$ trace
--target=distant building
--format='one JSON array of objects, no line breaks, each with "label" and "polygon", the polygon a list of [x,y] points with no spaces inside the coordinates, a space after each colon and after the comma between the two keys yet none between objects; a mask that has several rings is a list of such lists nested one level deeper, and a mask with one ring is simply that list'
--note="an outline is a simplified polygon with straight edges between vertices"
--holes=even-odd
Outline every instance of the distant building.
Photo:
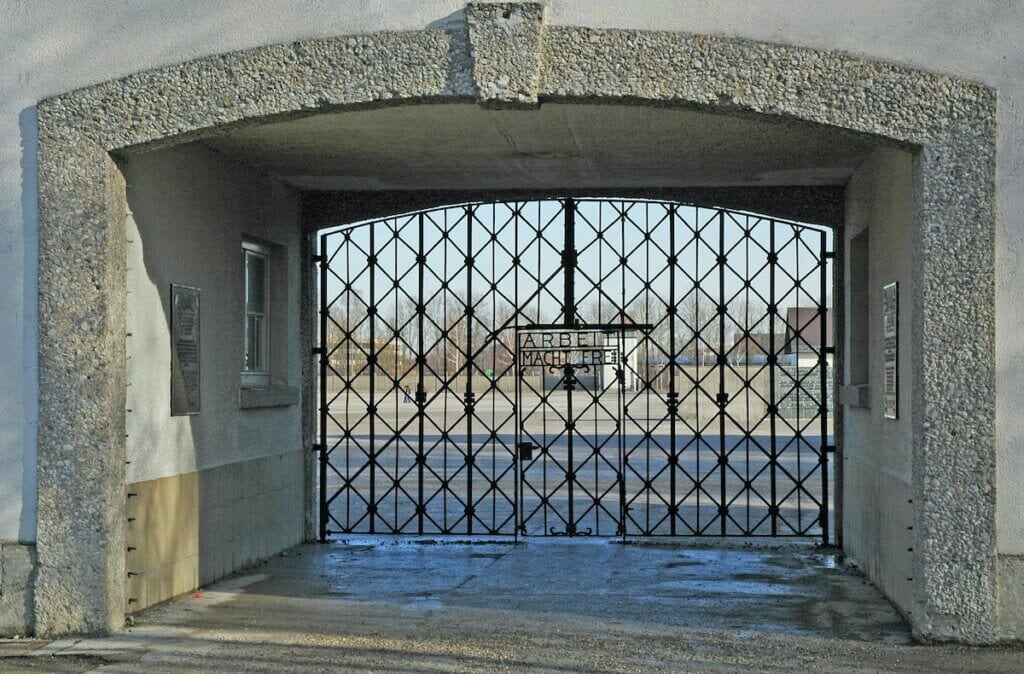
[{"label": "distant building", "polygon": [[785,337],[780,334],[776,334],[773,342],[771,334],[767,332],[736,335],[733,346],[730,352],[730,360],[735,364],[765,364],[768,360],[768,356],[771,352],[773,347],[777,350],[785,343]]},{"label": "distant building", "polygon": [[[813,365],[822,353],[834,347],[831,309],[825,309],[824,344],[822,342],[823,332],[821,322],[823,316],[818,307],[791,307],[786,310],[786,328],[782,351],[784,364],[799,365]],[[827,352],[827,360],[831,364],[833,355]]]}]

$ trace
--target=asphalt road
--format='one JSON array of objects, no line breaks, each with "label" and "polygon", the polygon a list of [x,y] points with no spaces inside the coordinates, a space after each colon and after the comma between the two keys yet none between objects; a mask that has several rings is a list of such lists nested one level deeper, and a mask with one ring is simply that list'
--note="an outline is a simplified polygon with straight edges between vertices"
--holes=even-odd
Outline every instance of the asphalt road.
[{"label": "asphalt road", "polygon": [[[419,434],[376,437],[376,462],[369,461],[369,435],[329,436],[331,465],[327,483],[334,528],[370,533],[369,501],[377,504],[373,532],[514,534],[516,503],[521,504],[521,520],[527,535],[566,533],[571,523],[579,534],[614,536],[621,533],[624,518],[626,535],[820,535],[819,508],[824,500],[818,438],[775,437],[776,462],[771,462],[771,436],[676,436],[677,465],[670,465],[671,435],[582,431],[572,434],[572,457],[570,461],[570,436],[562,430],[554,433],[530,432],[523,435],[538,446],[531,459],[515,463],[516,434],[474,435],[425,433],[422,471],[418,458]],[[466,505],[473,504],[471,527]],[[420,501],[426,503],[422,514],[415,508]],[[471,447],[473,466],[466,460]]]}]

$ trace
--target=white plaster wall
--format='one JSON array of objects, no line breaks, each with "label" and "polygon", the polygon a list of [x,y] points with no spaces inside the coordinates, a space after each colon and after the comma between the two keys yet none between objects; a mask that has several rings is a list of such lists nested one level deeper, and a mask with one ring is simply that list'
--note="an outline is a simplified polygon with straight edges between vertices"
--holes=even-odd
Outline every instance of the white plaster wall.
[{"label": "white plaster wall", "polygon": [[[855,315],[847,298],[847,325],[868,321],[867,362],[870,408],[847,407],[844,411],[843,458],[844,462],[843,517],[843,540],[846,551],[903,612],[911,612],[913,598],[909,578],[913,576],[912,487],[912,427],[910,419],[913,396],[910,352],[913,342],[911,319],[913,290],[911,286],[913,231],[913,155],[890,147],[876,150],[857,171],[848,184],[845,234],[847,252],[852,238],[867,229],[868,237],[867,315]],[[893,282],[898,282],[898,418],[894,420],[883,417],[884,389],[882,287]],[[848,267],[845,285],[848,299],[852,286]],[[847,359],[844,382],[850,382],[850,363]],[[851,346],[848,334],[844,341],[848,354]]]},{"label": "white plaster wall", "polygon": [[[126,226],[128,243],[127,364],[127,484],[301,450],[301,405],[239,410],[243,335],[241,243],[245,235],[287,246],[288,270],[270,267],[271,283],[287,285],[287,306],[271,306],[271,322],[284,321],[288,338],[271,343],[274,357],[283,359],[287,385],[298,386],[301,378],[299,355],[299,210],[295,194],[200,146],[192,145],[122,159],[130,213]],[[201,289],[201,413],[189,416],[170,416],[170,374],[169,289],[171,282]]]},{"label": "white plaster wall", "polygon": [[[37,418],[36,331],[36,150],[34,105],[39,99],[136,71],[220,52],[276,42],[383,29],[413,29],[457,19],[463,0],[135,0],[96,0],[86,3],[75,0],[0,0],[0,317],[0,460],[0,539],[34,539],[34,472]],[[1001,553],[1024,554],[1024,481],[1013,478],[1024,473],[1024,425],[1024,373],[1018,364],[1024,354],[1024,313],[1018,309],[1024,290],[1024,190],[1018,189],[1024,176],[1024,51],[1019,48],[1024,28],[1024,3],[1008,0],[834,0],[817,4],[784,0],[633,0],[626,2],[583,0],[549,0],[549,16],[554,23],[711,33],[854,52],[981,81],[1000,90],[997,284],[999,543]]]}]

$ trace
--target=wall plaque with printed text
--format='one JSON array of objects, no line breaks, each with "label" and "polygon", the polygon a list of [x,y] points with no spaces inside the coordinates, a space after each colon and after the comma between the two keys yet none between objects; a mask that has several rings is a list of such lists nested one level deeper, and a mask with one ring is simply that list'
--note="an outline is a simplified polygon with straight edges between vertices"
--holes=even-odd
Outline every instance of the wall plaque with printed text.
[{"label": "wall plaque with printed text", "polygon": [[898,283],[893,282],[882,288],[883,312],[883,349],[884,371],[884,392],[883,417],[889,419],[898,419]]},{"label": "wall plaque with printed text", "polygon": [[200,387],[200,289],[171,284],[170,318],[171,330],[171,416],[199,414],[201,408]]}]

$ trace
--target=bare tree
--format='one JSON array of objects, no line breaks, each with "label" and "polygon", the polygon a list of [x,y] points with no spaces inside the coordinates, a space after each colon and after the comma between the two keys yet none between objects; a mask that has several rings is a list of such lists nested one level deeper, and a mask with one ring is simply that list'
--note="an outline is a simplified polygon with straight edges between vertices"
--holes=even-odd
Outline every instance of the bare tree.
[{"label": "bare tree", "polygon": [[357,289],[345,289],[330,301],[326,325],[326,344],[323,345],[328,353],[329,364],[340,374],[347,375],[359,369],[365,361],[365,357],[361,358],[363,343],[368,338],[370,327],[367,317],[367,303],[362,293]]},{"label": "bare tree", "polygon": [[767,306],[756,295],[749,293],[742,293],[729,302],[729,317],[726,322],[727,334],[726,347],[730,350],[739,340],[744,339],[745,332],[748,337],[740,347],[733,350],[731,360],[736,363],[750,355],[757,354],[757,348],[751,348],[751,336],[770,331],[771,322],[765,319],[767,312]]},{"label": "bare tree", "polygon": [[704,363],[712,353],[716,353],[719,347],[720,321],[718,315],[718,307],[712,303],[710,299],[694,290],[687,294],[678,305],[677,343],[681,345],[680,355],[689,356],[696,363]]}]

